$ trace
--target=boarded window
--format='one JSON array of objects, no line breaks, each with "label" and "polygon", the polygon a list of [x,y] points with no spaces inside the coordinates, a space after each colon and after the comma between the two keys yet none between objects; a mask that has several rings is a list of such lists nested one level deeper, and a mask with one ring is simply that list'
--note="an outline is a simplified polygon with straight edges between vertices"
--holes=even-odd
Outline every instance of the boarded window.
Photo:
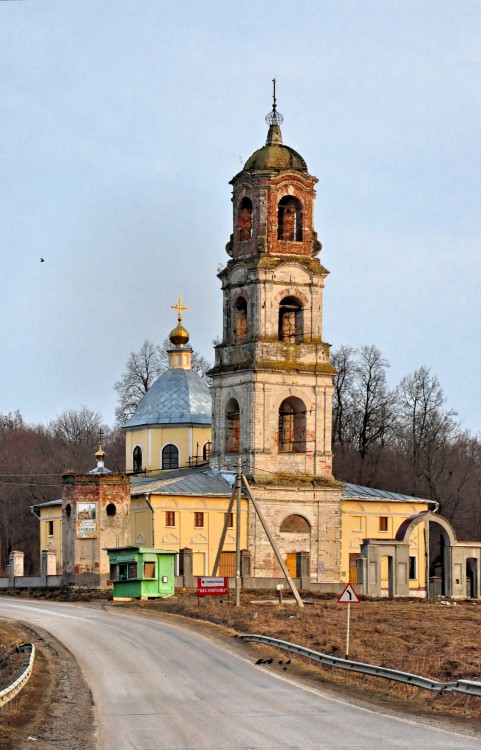
[{"label": "boarded window", "polygon": [[166,511],[166,526],[169,527],[174,527],[175,525],[175,511]]},{"label": "boarded window", "polygon": [[144,562],[144,572],[143,577],[146,578],[155,578],[155,562]]},{"label": "boarded window", "polygon": [[[234,526],[234,513],[232,512],[228,514],[229,518],[228,519],[228,528],[233,528]],[[227,515],[226,513],[225,515]]]},{"label": "boarded window", "polygon": [[203,528],[204,526],[204,513],[202,512],[195,512],[194,515],[194,522],[195,528]]},{"label": "boarded window", "polygon": [[280,531],[286,533],[309,533],[311,529],[310,525],[306,518],[300,515],[296,514],[292,514],[285,519],[281,524]]},{"label": "boarded window", "polygon": [[299,399],[295,397],[290,397],[282,402],[279,411],[279,452],[306,452],[306,411],[304,403]]},{"label": "boarded window", "polygon": [[243,241],[251,239],[252,235],[252,202],[248,197],[244,197],[241,202],[239,208],[237,220],[237,231],[239,240]]},{"label": "boarded window", "polygon": [[234,307],[234,342],[237,343],[244,341],[247,337],[248,326],[247,313],[247,303],[244,297],[241,296],[237,298]]},{"label": "boarded window", "polygon": [[302,241],[303,234],[302,229],[303,216],[302,205],[298,199],[292,196],[284,196],[280,201],[278,207],[278,240],[289,241]]},{"label": "boarded window", "polygon": [[303,311],[301,303],[295,297],[289,296],[282,300],[279,307],[278,332],[278,337],[280,341],[296,344],[302,343],[304,337],[303,322]]},{"label": "boarded window", "polygon": [[226,453],[238,453],[240,446],[240,412],[238,402],[234,399],[230,399],[226,406],[225,443]]},{"label": "boarded window", "polygon": [[379,517],[379,531],[382,532],[387,532],[388,530],[388,517],[382,516],[383,517]]}]

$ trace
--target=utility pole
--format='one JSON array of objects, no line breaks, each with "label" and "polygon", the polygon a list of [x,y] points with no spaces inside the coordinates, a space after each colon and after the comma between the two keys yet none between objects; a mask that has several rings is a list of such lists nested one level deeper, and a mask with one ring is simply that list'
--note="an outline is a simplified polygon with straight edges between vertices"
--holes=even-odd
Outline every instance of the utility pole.
[{"label": "utility pole", "polygon": [[240,597],[241,579],[240,575],[241,559],[240,549],[241,539],[241,481],[242,463],[240,453],[238,457],[237,473],[236,478],[236,554],[235,563],[236,567],[235,586],[235,605],[236,607],[240,606]]}]

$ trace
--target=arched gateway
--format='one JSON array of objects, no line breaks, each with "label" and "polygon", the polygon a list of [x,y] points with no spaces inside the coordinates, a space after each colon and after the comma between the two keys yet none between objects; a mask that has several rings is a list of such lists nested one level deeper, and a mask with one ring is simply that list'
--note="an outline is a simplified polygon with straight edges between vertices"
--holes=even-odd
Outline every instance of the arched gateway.
[{"label": "arched gateway", "polygon": [[[426,542],[426,549],[429,550],[429,539],[435,527],[440,539],[440,549],[441,585],[438,591],[426,581],[425,595],[432,596],[437,593],[456,598],[470,597],[481,598],[480,579],[481,551],[481,542],[457,541],[455,532],[448,520],[429,510],[411,516],[403,521],[397,531],[394,539],[364,539],[361,548],[361,555],[359,561],[359,575],[365,595],[378,596],[409,597],[409,540],[415,528],[421,524],[425,526]],[[381,565],[386,558],[388,567],[388,590],[381,588]]]}]

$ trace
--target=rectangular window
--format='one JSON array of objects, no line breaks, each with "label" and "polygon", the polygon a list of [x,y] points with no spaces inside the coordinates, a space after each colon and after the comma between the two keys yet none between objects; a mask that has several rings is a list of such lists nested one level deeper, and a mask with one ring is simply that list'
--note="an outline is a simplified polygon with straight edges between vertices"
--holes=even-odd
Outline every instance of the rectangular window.
[{"label": "rectangular window", "polygon": [[115,581],[119,580],[119,565],[117,564],[111,564],[110,567],[110,580]]},{"label": "rectangular window", "polygon": [[48,536],[51,537],[53,536],[54,532],[54,522],[52,521],[48,521]]},{"label": "rectangular window", "polygon": [[409,556],[409,580],[416,580],[417,578],[417,560],[416,556]]},{"label": "rectangular window", "polygon": [[168,527],[175,527],[175,512],[173,511],[166,511],[166,521],[165,525]]},{"label": "rectangular window", "polygon": [[195,517],[194,522],[195,528],[203,528],[204,526],[204,513],[202,512],[195,512]]},{"label": "rectangular window", "polygon": [[232,511],[229,515],[228,526],[228,528],[233,528],[234,526],[234,514]]},{"label": "rectangular window", "polygon": [[155,578],[155,562],[144,562],[144,579],[147,578]]},{"label": "rectangular window", "polygon": [[379,531],[382,532],[387,532],[388,530],[388,517],[382,516],[383,517],[379,517]]},{"label": "rectangular window", "polygon": [[138,575],[137,574],[137,564],[138,563],[134,562],[132,563],[128,563],[128,579],[137,579]]}]

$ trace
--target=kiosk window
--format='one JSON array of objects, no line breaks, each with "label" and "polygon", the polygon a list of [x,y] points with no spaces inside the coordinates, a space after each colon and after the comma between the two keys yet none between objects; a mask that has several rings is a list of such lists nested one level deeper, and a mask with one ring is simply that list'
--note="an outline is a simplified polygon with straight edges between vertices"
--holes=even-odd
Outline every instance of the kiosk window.
[{"label": "kiosk window", "polygon": [[154,578],[155,576],[155,562],[144,562],[144,578]]}]

